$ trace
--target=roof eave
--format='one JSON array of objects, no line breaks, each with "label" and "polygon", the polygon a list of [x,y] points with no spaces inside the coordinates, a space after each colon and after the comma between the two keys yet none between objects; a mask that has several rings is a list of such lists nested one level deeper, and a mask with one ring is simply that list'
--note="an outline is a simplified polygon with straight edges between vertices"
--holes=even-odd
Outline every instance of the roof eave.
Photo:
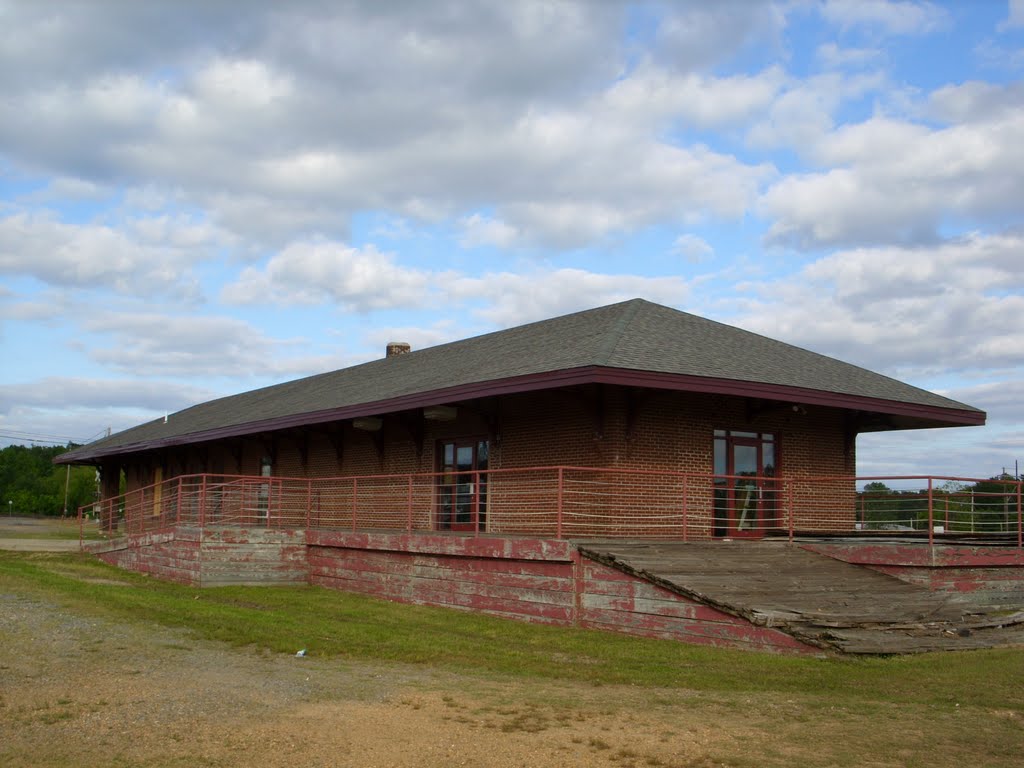
[{"label": "roof eave", "polygon": [[593,383],[729,395],[908,417],[936,427],[983,425],[986,419],[984,411],[924,405],[775,384],[598,366],[586,366],[466,384],[348,406],[283,416],[129,443],[92,450],[87,446],[57,457],[54,462],[63,464],[90,463],[112,456],[306,426],[492,396],[521,393]]}]

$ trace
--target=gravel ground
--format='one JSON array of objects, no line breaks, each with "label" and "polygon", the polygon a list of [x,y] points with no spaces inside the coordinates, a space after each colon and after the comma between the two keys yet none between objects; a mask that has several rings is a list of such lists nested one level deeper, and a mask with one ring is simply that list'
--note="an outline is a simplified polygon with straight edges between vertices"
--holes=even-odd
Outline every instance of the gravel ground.
[{"label": "gravel ground", "polygon": [[[692,707],[692,693],[667,691],[653,713],[648,691],[558,683],[498,683],[423,667],[371,664],[266,653],[197,640],[184,630],[77,615],[11,589],[0,581],[0,766],[7,768],[54,766],[257,766],[284,767],[349,766],[389,768],[459,766],[535,766],[700,767],[720,764],[709,757],[711,745],[723,746],[722,736],[704,719],[680,728],[679,717]],[[28,551],[77,551],[78,541],[36,537],[77,525],[71,521],[0,518],[0,549]]]},{"label": "gravel ground", "polygon": [[417,667],[376,665],[262,653],[193,639],[186,631],[72,615],[54,605],[6,590],[0,582],[0,764],[9,768],[24,766],[439,766],[711,766],[708,749],[718,738],[708,726],[681,728],[678,718],[692,694],[673,691],[655,713],[637,691],[566,684],[503,684]]}]

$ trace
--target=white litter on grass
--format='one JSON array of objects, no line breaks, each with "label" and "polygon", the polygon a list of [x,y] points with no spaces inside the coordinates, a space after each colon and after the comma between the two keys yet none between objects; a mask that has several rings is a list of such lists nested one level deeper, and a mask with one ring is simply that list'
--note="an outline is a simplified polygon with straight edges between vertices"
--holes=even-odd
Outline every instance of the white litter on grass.
[{"label": "white litter on grass", "polygon": [[301,649],[294,655],[297,657],[305,657],[306,655],[306,649]]}]

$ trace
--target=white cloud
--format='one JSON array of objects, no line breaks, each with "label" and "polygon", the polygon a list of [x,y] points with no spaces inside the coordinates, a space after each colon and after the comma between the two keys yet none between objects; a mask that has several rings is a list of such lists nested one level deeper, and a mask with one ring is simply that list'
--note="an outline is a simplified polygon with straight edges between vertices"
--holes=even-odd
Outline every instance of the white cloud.
[{"label": "white cloud", "polygon": [[[950,393],[950,396],[984,410],[989,414],[990,420],[1011,424],[1024,424],[1024,379],[1008,379],[995,382],[988,382],[971,386],[961,387]],[[1019,457],[1024,459],[1024,450]],[[1018,439],[1024,434],[1019,432]]]},{"label": "white cloud", "polygon": [[853,76],[832,72],[791,83],[774,100],[764,115],[752,123],[747,136],[748,144],[760,148],[788,147],[803,155],[811,154],[821,141],[827,137],[834,125],[834,114],[849,100],[859,98],[885,85],[885,77],[879,73],[864,73]]},{"label": "white cloud", "polygon": [[931,93],[928,101],[929,113],[938,119],[948,123],[983,123],[994,120],[1012,118],[1014,114],[1024,108],[1024,82],[1012,82],[1004,85],[975,81],[971,81],[960,84],[944,86]]},{"label": "white cloud", "polygon": [[[424,271],[400,265],[390,254],[381,254],[373,246],[357,249],[327,241],[295,244],[272,258],[265,269],[246,268],[238,281],[224,289],[223,299],[237,303],[330,304],[356,311],[397,308],[410,309],[423,306],[475,307],[484,302],[486,308],[474,310],[478,316],[500,327],[639,296],[676,305],[689,293],[688,283],[675,276],[654,277],[601,273],[575,269],[537,269],[525,274],[497,273],[470,276],[452,271]],[[421,340],[444,338],[449,332],[443,329],[416,335]],[[698,237],[688,245],[699,249]]]},{"label": "white cloud", "polygon": [[163,381],[141,381],[68,377],[47,377],[43,379],[20,384],[0,385],[0,414],[6,414],[16,407],[54,408],[111,408],[176,411],[214,397],[214,392],[192,386]]},{"label": "white cloud", "polygon": [[360,249],[325,240],[295,243],[272,257],[264,269],[249,267],[242,272],[238,280],[223,290],[222,299],[229,303],[242,304],[275,303],[289,305],[310,305],[328,302],[357,311],[419,305],[427,298],[428,280],[426,273],[396,265],[393,255],[379,252],[372,244]]},{"label": "white cloud", "polygon": [[814,261],[790,279],[741,286],[751,297],[739,319],[745,328],[895,375],[931,376],[974,370],[1009,370],[1024,365],[1024,337],[1020,332],[1020,317],[1024,316],[1024,237],[1011,235],[977,235],[931,247],[881,247],[841,251]]},{"label": "white cloud", "polygon": [[[935,241],[940,223],[948,214],[986,222],[1016,212],[1015,201],[1024,196],[1024,146],[1017,138],[1024,133],[1024,105],[975,114],[971,121],[939,129],[879,116],[859,124],[841,127],[821,140],[813,149],[814,158],[830,169],[821,172],[789,175],[770,187],[761,198],[760,209],[774,220],[768,232],[767,241],[800,247]],[[955,101],[979,103],[979,94],[946,92],[937,96],[937,104],[952,112]]]},{"label": "white cloud", "polygon": [[645,277],[633,275],[599,274],[576,269],[558,269],[521,274],[505,273],[491,273],[478,277],[447,280],[451,297],[464,302],[485,301],[486,305],[474,312],[477,316],[499,327],[510,327],[523,323],[552,317],[571,312],[639,297],[666,304],[679,305],[688,297],[689,284],[680,277]]},{"label": "white cloud", "polygon": [[1008,16],[999,26],[999,30],[1002,31],[1024,27],[1024,0],[1008,0]]},{"label": "white cloud", "polygon": [[819,46],[816,51],[816,56],[823,66],[830,69],[857,67],[862,67],[874,64],[884,57],[883,51],[877,48],[843,48],[832,41]]},{"label": "white cloud", "polygon": [[1024,47],[1001,45],[991,39],[984,39],[976,45],[973,52],[978,60],[989,69],[1013,71],[1024,68]]},{"label": "white cloud", "polygon": [[0,219],[0,273],[30,276],[52,286],[80,288],[102,288],[126,294],[141,295],[165,294],[181,299],[195,299],[199,293],[198,282],[191,273],[191,266],[224,240],[223,235],[207,224],[183,217],[173,218],[166,216],[123,220],[118,227],[105,224],[72,224],[63,222],[48,214],[15,213]]},{"label": "white cloud", "polygon": [[826,20],[845,29],[860,26],[866,26],[888,34],[899,35],[922,35],[932,32],[948,23],[948,12],[931,2],[920,2],[880,0],[827,0],[822,9],[822,14]]},{"label": "white cloud", "polygon": [[677,237],[673,244],[672,251],[682,256],[692,263],[698,263],[710,257],[714,254],[714,249],[707,241],[693,234],[684,234]]},{"label": "white cloud", "polygon": [[707,128],[743,122],[769,105],[783,85],[784,73],[775,66],[752,76],[710,77],[692,73],[683,74],[651,66],[644,66],[611,87],[605,97],[607,108],[627,119],[631,118],[639,123],[674,121],[703,128]]},{"label": "white cloud", "polygon": [[[983,479],[996,475],[1004,467],[1012,468],[1014,459],[1021,455],[1024,443],[1019,437],[1006,445],[997,445],[994,434],[1006,434],[1001,430],[997,433],[992,426],[981,427],[938,429],[902,432],[885,432],[862,434],[857,438],[857,456],[858,474],[862,476],[913,476],[926,475]],[[919,487],[926,487],[926,481],[917,481]]]},{"label": "white cloud", "polygon": [[[709,10],[698,6],[680,7],[666,17],[656,63],[624,72],[621,4],[496,2],[360,6],[256,5],[244,16],[206,7],[182,15],[160,6],[126,12],[117,4],[91,6],[87,15],[73,4],[61,6],[48,26],[43,13],[20,7],[9,24],[41,46],[0,47],[0,70],[7,66],[6,97],[0,104],[0,141],[25,168],[52,169],[85,183],[169,192],[179,204],[205,209],[211,221],[244,239],[254,252],[316,234],[345,240],[353,213],[381,209],[428,222],[489,209],[524,242],[571,248],[667,219],[742,215],[772,170],[769,164],[751,165],[703,146],[675,145],[664,132],[673,123],[713,126],[742,121],[769,102],[782,77],[779,70],[722,78],[672,72],[683,52],[675,46],[695,31],[714,56],[761,35],[765,21],[779,29],[782,17],[767,4]],[[79,60],[71,67],[51,52],[71,48]],[[486,235],[504,242],[510,235],[493,228]]]},{"label": "white cloud", "polygon": [[83,321],[84,329],[98,338],[112,337],[112,343],[105,346],[92,340],[78,345],[93,361],[136,377],[169,376],[249,379],[253,378],[306,375],[337,367],[335,355],[288,356],[286,351],[299,345],[300,341],[275,339],[247,322],[223,316],[176,316],[153,312],[117,313],[99,312]]},{"label": "white cloud", "polygon": [[674,12],[666,18],[658,28],[655,52],[656,59],[682,71],[706,70],[747,48],[772,49],[781,47],[780,39],[786,24],[784,11],[776,4],[760,0],[744,0],[740,2],[680,2],[673,5]]},{"label": "white cloud", "polygon": [[460,222],[463,232],[459,242],[465,247],[470,248],[481,246],[509,247],[515,243],[517,238],[517,230],[499,219],[483,216],[477,212],[468,217],[464,217]]}]

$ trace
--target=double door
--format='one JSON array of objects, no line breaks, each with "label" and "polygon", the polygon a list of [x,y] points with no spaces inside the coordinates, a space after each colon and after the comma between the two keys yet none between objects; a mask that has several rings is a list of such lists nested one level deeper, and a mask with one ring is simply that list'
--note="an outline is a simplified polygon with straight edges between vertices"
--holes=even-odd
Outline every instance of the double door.
[{"label": "double door", "polygon": [[716,430],[714,440],[714,536],[719,537],[762,537],[767,528],[778,527],[782,524],[778,501],[776,474],[777,447],[775,434],[769,433]]},{"label": "double door", "polygon": [[484,472],[488,469],[489,445],[486,439],[443,440],[439,445],[440,463],[437,490],[437,526],[440,530],[463,531],[481,531],[486,529],[488,475]]}]

